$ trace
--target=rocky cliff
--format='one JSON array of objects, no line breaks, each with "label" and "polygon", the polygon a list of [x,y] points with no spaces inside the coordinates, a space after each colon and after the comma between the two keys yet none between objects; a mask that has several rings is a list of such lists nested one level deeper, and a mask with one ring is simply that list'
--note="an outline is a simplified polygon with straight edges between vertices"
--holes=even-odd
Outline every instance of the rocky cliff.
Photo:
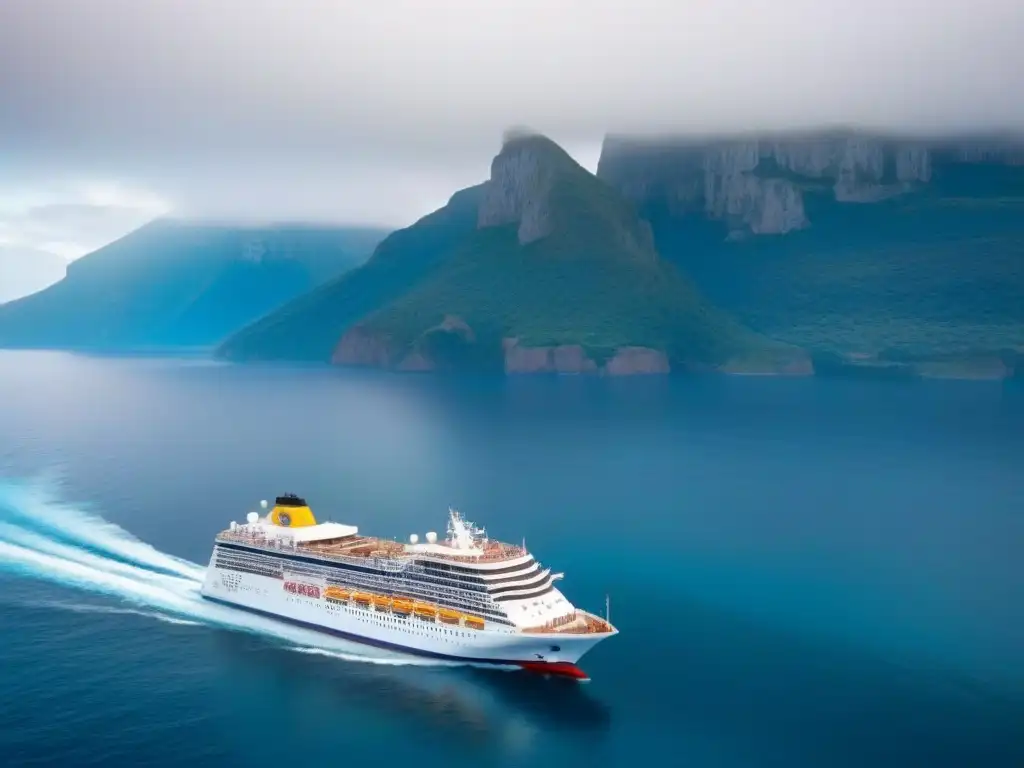
[{"label": "rocky cliff", "polygon": [[523,245],[536,241],[551,233],[553,224],[550,206],[550,196],[554,182],[555,170],[550,163],[545,162],[544,148],[519,136],[517,141],[507,142],[502,150],[492,161],[490,177],[478,210],[478,226],[482,228],[516,223],[518,242]]},{"label": "rocky cliff", "polygon": [[668,374],[672,370],[667,356],[664,351],[639,346],[625,346],[617,348],[609,358],[599,363],[580,344],[569,344],[546,346],[523,346],[517,338],[505,338],[503,342],[505,372],[510,374],[535,373],[578,374],[621,376],[630,375]]},{"label": "rocky cliff", "polygon": [[1010,139],[949,140],[881,137],[850,132],[751,136],[706,140],[686,138],[650,139],[611,136],[605,139],[597,174],[639,205],[663,205],[672,215],[697,214],[726,223],[731,233],[780,234],[804,228],[811,224],[803,201],[809,192],[826,193],[839,203],[869,203],[908,193],[932,182],[934,164],[981,163],[1009,165],[1024,165],[1024,142]]}]

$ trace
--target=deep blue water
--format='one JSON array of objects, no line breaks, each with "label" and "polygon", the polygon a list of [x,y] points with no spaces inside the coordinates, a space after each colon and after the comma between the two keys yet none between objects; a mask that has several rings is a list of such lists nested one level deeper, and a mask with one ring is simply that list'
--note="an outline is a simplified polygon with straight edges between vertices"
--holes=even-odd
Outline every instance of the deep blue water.
[{"label": "deep blue water", "polygon": [[[581,379],[438,379],[303,368],[222,365],[199,360],[100,358],[53,353],[3,352],[0,366],[0,765],[356,765],[370,761],[424,765],[628,765],[839,767],[1024,766],[1024,393],[1013,385],[960,382],[866,382],[716,378],[622,381]],[[390,537],[443,528],[447,506],[455,505],[497,538],[525,542],[544,563],[567,574],[561,586],[573,602],[602,611],[606,592],[620,635],[600,645],[580,663],[593,678],[585,686],[512,672],[432,665],[383,664],[298,649],[286,639],[216,613],[132,562],[160,563],[183,572],[208,560],[213,534],[266,498],[285,491],[301,493],[323,515]],[[148,552],[99,522],[99,516],[156,548]]]}]

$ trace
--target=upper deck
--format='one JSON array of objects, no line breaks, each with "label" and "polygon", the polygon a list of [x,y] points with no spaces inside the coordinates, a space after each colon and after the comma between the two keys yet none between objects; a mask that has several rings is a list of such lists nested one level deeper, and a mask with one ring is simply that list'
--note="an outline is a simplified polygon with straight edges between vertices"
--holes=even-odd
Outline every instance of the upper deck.
[{"label": "upper deck", "polygon": [[348,562],[362,560],[407,561],[418,560],[447,562],[484,571],[529,558],[529,552],[523,547],[481,537],[481,533],[462,521],[456,512],[452,511],[448,538],[438,542],[433,534],[428,534],[428,542],[422,543],[414,536],[408,545],[389,539],[360,535],[356,527],[331,523],[315,523],[299,528],[275,523],[272,515],[261,519],[252,512],[247,524],[234,524],[216,536],[218,542],[236,543],[269,550],[281,550]]}]

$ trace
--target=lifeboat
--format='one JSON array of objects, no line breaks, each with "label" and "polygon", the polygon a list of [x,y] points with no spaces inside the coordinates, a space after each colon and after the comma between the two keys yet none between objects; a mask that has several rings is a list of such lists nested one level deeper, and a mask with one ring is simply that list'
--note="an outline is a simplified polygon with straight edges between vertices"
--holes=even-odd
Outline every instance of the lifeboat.
[{"label": "lifeboat", "polygon": [[437,609],[433,605],[425,604],[416,604],[413,609],[415,614],[423,618],[434,619],[437,614]]},{"label": "lifeboat", "polygon": [[353,596],[353,600],[358,604],[364,607],[369,605],[373,598],[370,594],[362,593],[355,593]]},{"label": "lifeboat", "polygon": [[350,590],[334,586],[328,586],[325,590],[324,595],[327,599],[343,601],[348,601],[352,595]]},{"label": "lifeboat", "polygon": [[391,608],[392,602],[391,598],[380,596],[373,596],[373,602],[374,608],[379,611],[386,612]]},{"label": "lifeboat", "polygon": [[397,614],[408,615],[413,611],[413,603],[411,600],[403,599],[394,599],[392,603],[392,612]]},{"label": "lifeboat", "polygon": [[453,624],[458,624],[463,615],[458,612],[447,608],[442,608],[439,612],[439,616],[442,622]]},{"label": "lifeboat", "polygon": [[465,625],[467,628],[478,629],[483,629],[485,625],[484,619],[478,617],[472,616],[465,616]]}]

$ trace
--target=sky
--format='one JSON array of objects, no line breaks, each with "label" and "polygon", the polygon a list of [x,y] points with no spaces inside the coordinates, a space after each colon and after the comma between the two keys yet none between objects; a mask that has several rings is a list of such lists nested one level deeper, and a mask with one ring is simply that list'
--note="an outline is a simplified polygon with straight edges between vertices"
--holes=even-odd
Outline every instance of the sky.
[{"label": "sky", "polygon": [[547,134],[593,170],[605,132],[665,133],[720,132],[843,124],[928,132],[1024,127],[1020,81],[1024,68],[1024,2],[1013,0],[363,0],[0,0],[0,247],[38,249],[72,260],[158,215],[262,221],[294,220],[403,226],[443,204],[453,191],[485,179],[506,127],[524,125]]}]

